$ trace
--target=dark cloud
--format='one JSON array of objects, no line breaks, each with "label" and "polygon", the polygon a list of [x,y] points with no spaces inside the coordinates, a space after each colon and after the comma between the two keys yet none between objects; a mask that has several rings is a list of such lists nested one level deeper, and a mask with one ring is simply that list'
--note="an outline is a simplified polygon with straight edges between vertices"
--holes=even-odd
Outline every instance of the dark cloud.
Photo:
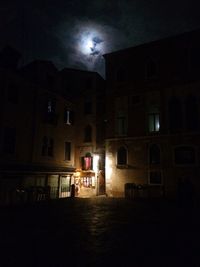
[{"label": "dark cloud", "polygon": [[[93,1],[69,0],[32,0],[8,1],[2,0],[0,6],[0,48],[7,43],[14,46],[23,53],[25,63],[35,58],[40,58],[52,60],[59,69],[67,66],[87,69],[97,71],[103,75],[104,71],[104,62],[102,54],[161,38],[200,27],[199,6],[199,1],[191,0],[170,0],[166,1],[154,0],[97,0]],[[88,36],[92,38],[93,44],[88,54],[83,52],[81,48],[84,42],[84,37]]]}]

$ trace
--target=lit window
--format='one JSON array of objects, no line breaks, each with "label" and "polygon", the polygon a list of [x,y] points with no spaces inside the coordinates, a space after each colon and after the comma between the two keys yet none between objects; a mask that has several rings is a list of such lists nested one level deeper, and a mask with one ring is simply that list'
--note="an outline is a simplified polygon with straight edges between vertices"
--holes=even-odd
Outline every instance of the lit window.
[{"label": "lit window", "polygon": [[86,153],[85,157],[82,157],[82,169],[85,170],[92,170],[93,166],[93,159],[90,153]]},{"label": "lit window", "polygon": [[117,152],[117,165],[126,165],[127,163],[127,149],[123,147],[120,147]]},{"label": "lit window", "polygon": [[74,115],[73,111],[68,109],[69,108],[65,108],[64,115],[64,123],[68,125],[72,125],[74,122]]},{"label": "lit window", "polygon": [[55,111],[56,101],[52,99],[49,99],[47,102],[47,113],[55,113]]},{"label": "lit window", "polygon": [[160,129],[160,117],[159,113],[150,113],[148,116],[149,128],[149,132],[158,132]]}]

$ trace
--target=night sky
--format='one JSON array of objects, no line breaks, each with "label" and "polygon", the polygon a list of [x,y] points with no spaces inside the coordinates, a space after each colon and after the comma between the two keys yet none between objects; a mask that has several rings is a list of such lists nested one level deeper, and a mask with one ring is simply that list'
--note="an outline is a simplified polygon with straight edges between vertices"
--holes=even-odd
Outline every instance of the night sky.
[{"label": "night sky", "polygon": [[199,1],[189,0],[184,0],[180,1],[176,0],[137,0],[133,1],[127,0],[96,0],[92,1],[74,0],[22,0],[10,1],[1,0],[0,9],[0,48],[7,44],[11,45],[23,54],[23,63],[27,63],[34,59],[40,59],[51,60],[59,70],[65,67],[70,67],[96,71],[104,76],[104,61],[102,54],[111,52],[128,47],[133,46],[187,31],[200,28],[200,5]]}]

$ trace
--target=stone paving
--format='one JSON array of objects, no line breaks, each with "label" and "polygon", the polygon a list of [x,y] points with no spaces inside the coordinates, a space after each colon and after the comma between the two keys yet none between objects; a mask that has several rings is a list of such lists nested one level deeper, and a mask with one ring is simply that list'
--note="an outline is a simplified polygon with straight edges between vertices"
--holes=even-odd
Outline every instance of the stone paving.
[{"label": "stone paving", "polygon": [[199,223],[199,219],[196,212],[186,211],[180,211],[174,204],[163,201],[131,201],[123,199],[105,198],[71,198],[39,203],[30,206],[2,209],[0,224],[1,228],[0,233],[1,258],[0,267],[9,266],[47,266],[51,267],[64,266],[128,266],[132,267],[161,266],[190,266],[200,267],[200,262],[199,258],[200,250],[199,241],[200,234]]}]

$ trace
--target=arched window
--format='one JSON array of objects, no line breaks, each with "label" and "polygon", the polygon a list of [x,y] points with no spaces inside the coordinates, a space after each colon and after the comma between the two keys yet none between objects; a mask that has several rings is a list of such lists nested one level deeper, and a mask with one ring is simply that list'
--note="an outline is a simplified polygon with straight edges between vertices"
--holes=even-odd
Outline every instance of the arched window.
[{"label": "arched window", "polygon": [[92,127],[89,125],[88,124],[85,128],[84,135],[84,142],[91,142],[92,140]]},{"label": "arched window", "polygon": [[117,165],[126,165],[127,163],[127,149],[124,147],[120,147],[117,152]]},{"label": "arched window", "polygon": [[189,130],[194,131],[199,129],[199,116],[198,111],[197,100],[195,96],[191,95],[189,96],[188,96],[185,103],[186,121],[186,126],[187,130]]},{"label": "arched window", "polygon": [[159,164],[160,162],[160,149],[158,145],[154,144],[152,144],[151,146],[150,144],[149,151],[149,163],[152,164]]},{"label": "arched window", "polygon": [[82,169],[85,170],[92,170],[93,166],[93,158],[91,154],[92,153],[86,153],[84,157],[82,157]]},{"label": "arched window", "polygon": [[182,106],[180,100],[176,97],[171,97],[171,99],[169,101],[169,127],[171,132],[175,132],[181,130],[182,128],[183,121],[182,112]]}]

